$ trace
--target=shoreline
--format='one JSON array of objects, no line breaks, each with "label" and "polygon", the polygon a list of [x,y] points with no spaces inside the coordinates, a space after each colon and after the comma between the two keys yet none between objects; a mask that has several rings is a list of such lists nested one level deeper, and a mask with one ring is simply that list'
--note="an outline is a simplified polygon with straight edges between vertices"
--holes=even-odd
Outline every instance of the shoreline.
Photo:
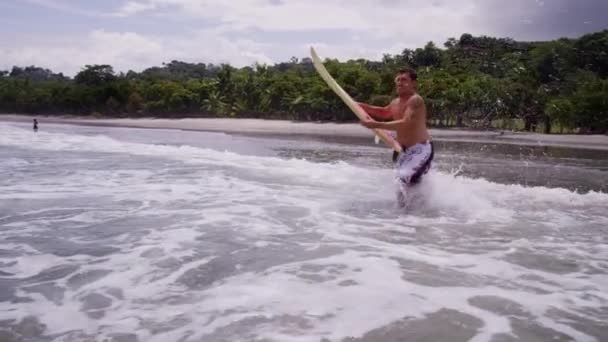
[{"label": "shoreline", "polygon": [[[42,130],[45,123],[95,126],[158,129],[173,129],[193,131],[219,132],[240,134],[289,135],[329,137],[358,138],[366,139],[372,137],[371,132],[357,123],[340,123],[300,122],[284,120],[251,119],[243,118],[180,118],[174,119],[149,117],[135,118],[96,118],[73,116],[60,116],[0,114],[0,122],[31,122],[36,117]],[[551,135],[536,133],[503,131],[499,130],[487,131],[478,130],[430,128],[430,133],[434,140],[443,141],[468,141],[486,143],[511,144],[531,146],[540,146],[603,150],[608,151],[608,135],[575,135],[569,134]]]}]

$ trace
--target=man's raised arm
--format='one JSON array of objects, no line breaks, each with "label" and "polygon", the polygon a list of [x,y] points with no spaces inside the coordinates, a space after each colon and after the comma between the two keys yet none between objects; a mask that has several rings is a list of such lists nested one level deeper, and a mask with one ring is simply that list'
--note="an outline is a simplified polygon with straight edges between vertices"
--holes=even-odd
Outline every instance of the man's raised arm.
[{"label": "man's raised arm", "polygon": [[378,119],[387,119],[392,118],[392,116],[389,109],[390,105],[385,107],[374,106],[364,103],[359,102],[358,104],[362,107],[365,112],[366,112],[371,116]]},{"label": "man's raised arm", "polygon": [[371,119],[366,120],[362,120],[362,125],[368,128],[377,128],[389,130],[397,131],[399,127],[403,125],[408,123],[418,113],[417,109],[422,105],[422,100],[418,95],[409,100],[405,109],[404,114],[402,118],[397,120],[386,122],[378,122]]}]

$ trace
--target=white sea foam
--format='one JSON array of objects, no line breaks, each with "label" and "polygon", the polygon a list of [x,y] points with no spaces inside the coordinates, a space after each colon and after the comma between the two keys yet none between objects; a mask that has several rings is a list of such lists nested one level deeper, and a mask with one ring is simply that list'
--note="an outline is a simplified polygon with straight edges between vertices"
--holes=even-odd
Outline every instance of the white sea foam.
[{"label": "white sea foam", "polygon": [[[34,315],[47,326],[46,335],[78,331],[101,338],[117,333],[135,332],[141,341],[270,339],[280,341],[338,340],[350,336],[356,337],[405,318],[419,319],[443,309],[455,310],[484,322],[473,341],[490,341],[495,334],[513,333],[510,316],[472,305],[471,298],[483,296],[499,297],[521,306],[529,320],[582,341],[597,339],[550,315],[552,308],[590,320],[598,319],[588,310],[605,308],[608,298],[606,237],[593,232],[608,221],[605,211],[608,195],[597,191],[581,194],[564,189],[501,184],[438,171],[427,174],[417,191],[425,195],[419,209],[400,213],[394,203],[393,172],[388,168],[355,166],[345,162],[320,163],[306,160],[249,155],[198,147],[126,142],[104,136],[38,132],[33,138],[29,131],[0,123],[0,149],[47,151],[57,158],[72,158],[68,173],[63,159],[40,160],[37,166],[44,176],[13,182],[0,189],[0,205],[28,202],[32,206],[18,212],[24,225],[1,224],[16,217],[13,211],[0,217],[0,239],[9,240],[1,248],[20,251],[18,256],[0,255],[8,280],[21,281],[58,265],[78,265],[78,270],[50,282],[65,291],[59,305],[40,293],[32,293],[24,283],[17,287],[16,296],[31,298],[33,302],[0,302],[0,321]],[[64,249],[86,248],[75,255],[59,256],[47,251],[57,247],[40,239],[44,235],[69,243]],[[0,165],[2,171],[26,167],[27,159],[18,153],[12,162]],[[92,295],[104,296],[109,305],[85,310],[85,302]],[[96,248],[109,247],[117,251],[99,252]]]}]

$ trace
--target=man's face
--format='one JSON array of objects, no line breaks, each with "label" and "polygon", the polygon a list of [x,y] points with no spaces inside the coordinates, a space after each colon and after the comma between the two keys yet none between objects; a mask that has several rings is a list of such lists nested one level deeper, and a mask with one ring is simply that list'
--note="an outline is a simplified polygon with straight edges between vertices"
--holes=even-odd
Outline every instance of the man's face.
[{"label": "man's face", "polygon": [[408,73],[400,73],[395,77],[395,81],[396,89],[399,94],[406,94],[414,92],[415,86],[415,81],[413,81]]}]

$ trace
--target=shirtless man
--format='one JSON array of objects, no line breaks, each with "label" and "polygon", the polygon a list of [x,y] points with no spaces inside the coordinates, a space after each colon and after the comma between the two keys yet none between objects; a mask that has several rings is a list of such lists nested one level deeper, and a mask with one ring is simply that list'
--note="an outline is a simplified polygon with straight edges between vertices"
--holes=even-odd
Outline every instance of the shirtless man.
[{"label": "shirtless man", "polygon": [[417,92],[416,88],[417,82],[417,73],[411,69],[400,70],[395,79],[396,88],[398,95],[390,104],[385,107],[372,106],[364,103],[360,103],[362,108],[373,117],[394,120],[387,122],[380,122],[370,119],[362,121],[362,125],[368,128],[376,128],[396,131],[397,141],[401,144],[403,151],[392,159],[397,162],[397,176],[400,184],[399,201],[403,205],[404,197],[409,187],[419,182],[421,178],[430,168],[434,155],[434,149],[426,125],[427,112],[425,104],[422,98]]}]

